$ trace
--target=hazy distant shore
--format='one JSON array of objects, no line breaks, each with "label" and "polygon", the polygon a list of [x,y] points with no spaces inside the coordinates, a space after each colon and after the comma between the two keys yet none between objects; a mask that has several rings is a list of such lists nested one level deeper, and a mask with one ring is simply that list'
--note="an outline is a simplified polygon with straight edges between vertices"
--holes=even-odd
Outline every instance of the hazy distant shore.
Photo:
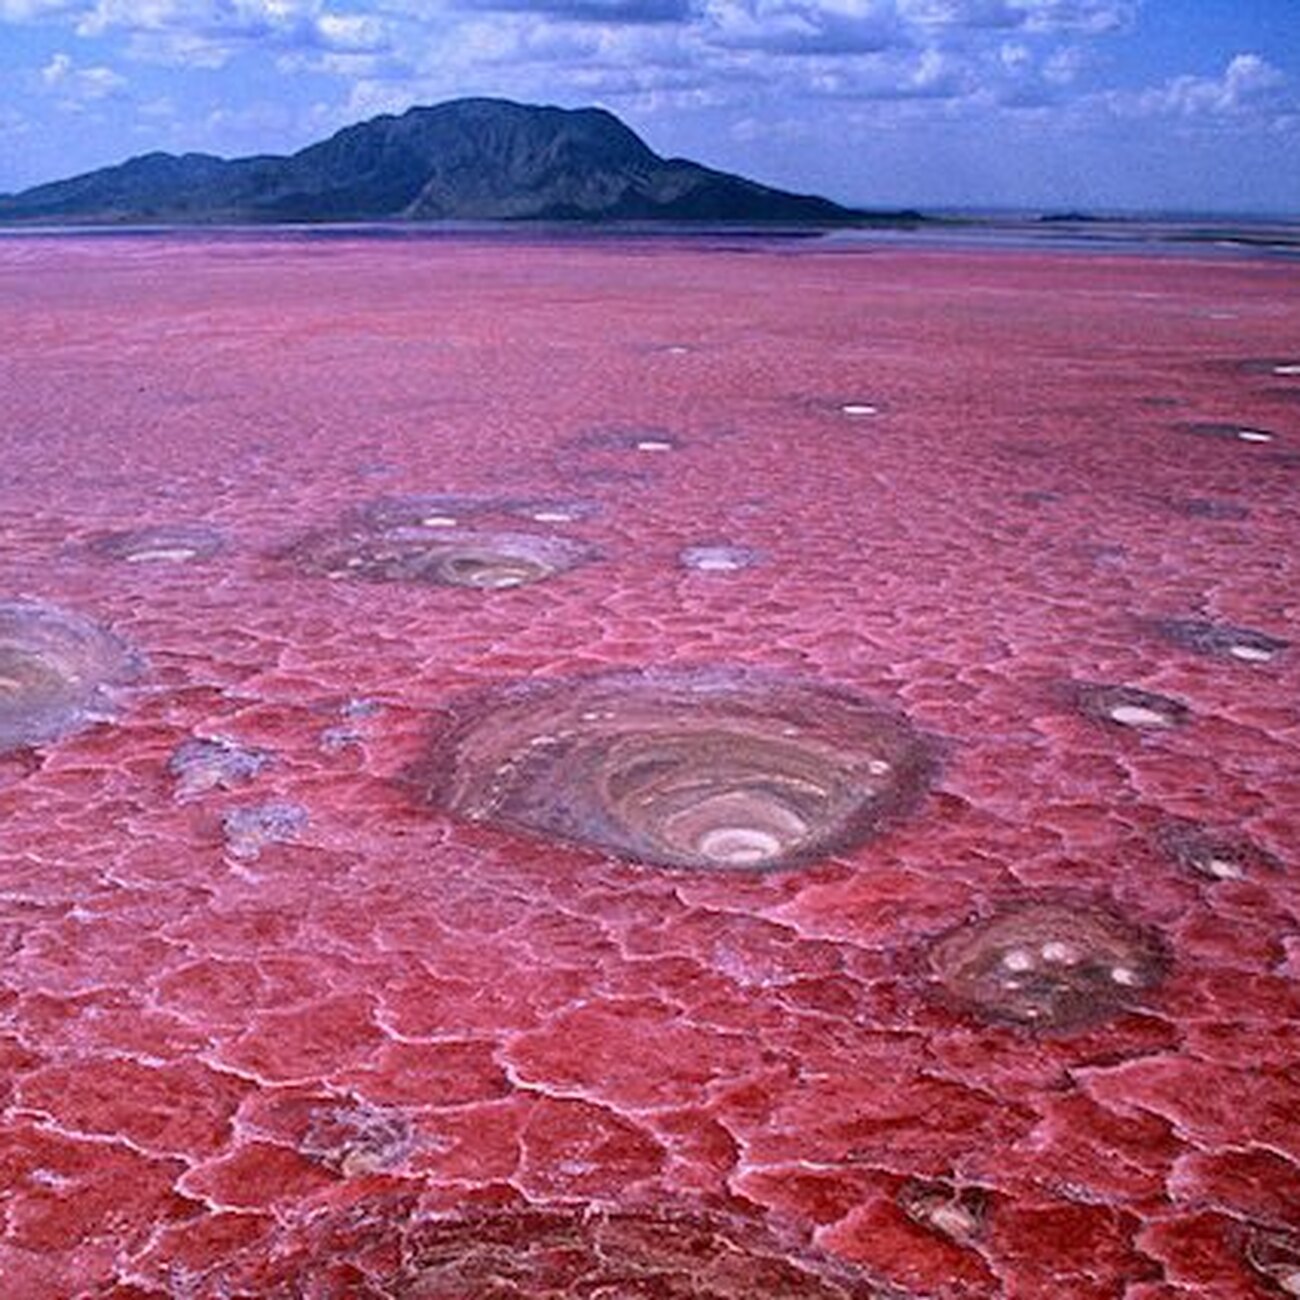
[{"label": "hazy distant shore", "polygon": [[882,213],[860,224],[827,228],[821,224],[645,221],[404,221],[293,223],[180,223],[0,224],[0,239],[160,237],[187,242],[226,241],[325,242],[356,239],[420,242],[467,240],[516,244],[638,241],[677,242],[698,246],[737,243],[799,245],[818,252],[864,250],[874,246],[985,250],[990,249],[1097,252],[1126,254],[1300,258],[1300,218],[1269,220],[1022,215],[904,214]]}]

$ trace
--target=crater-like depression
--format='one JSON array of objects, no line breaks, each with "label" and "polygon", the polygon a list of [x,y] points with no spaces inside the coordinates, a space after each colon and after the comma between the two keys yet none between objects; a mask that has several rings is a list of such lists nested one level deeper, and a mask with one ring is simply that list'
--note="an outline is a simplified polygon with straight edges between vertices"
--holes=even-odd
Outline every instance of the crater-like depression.
[{"label": "crater-like depression", "polygon": [[1163,948],[1154,936],[1106,909],[1089,905],[1031,901],[964,924],[940,938],[929,952],[930,965],[948,1002],[984,1020],[1044,1030],[1070,1030],[1113,1018],[1136,1004],[1163,979],[1167,964]]},{"label": "crater-like depression", "polygon": [[97,558],[119,561],[130,564],[174,564],[209,559],[223,548],[224,540],[220,531],[203,524],[170,524],[143,527],[100,534],[87,543],[86,551]]},{"label": "crater-like depression", "polygon": [[1158,622],[1155,629],[1165,640],[1199,654],[1231,658],[1242,662],[1260,664],[1270,662],[1290,645],[1287,641],[1260,631],[1202,620],[1188,619],[1172,619]]},{"label": "crater-like depression", "polygon": [[33,601],[0,601],[0,754],[53,740],[81,728],[106,712],[107,701],[102,688],[132,680],[141,664],[128,647],[105,628],[67,610]]},{"label": "crater-like depression", "polygon": [[372,533],[356,531],[317,533],[305,537],[288,552],[288,559],[302,572],[331,578],[376,582],[404,582],[486,589],[517,587],[542,581],[573,568],[591,557],[590,547],[570,539],[517,532],[399,526]]},{"label": "crater-like depression", "polygon": [[468,819],[564,841],[657,866],[732,870],[785,868],[853,847],[916,805],[934,774],[935,748],[895,711],[842,689],[800,680],[734,670],[618,672],[576,680],[520,684],[473,697],[450,713],[420,770],[428,803]]}]

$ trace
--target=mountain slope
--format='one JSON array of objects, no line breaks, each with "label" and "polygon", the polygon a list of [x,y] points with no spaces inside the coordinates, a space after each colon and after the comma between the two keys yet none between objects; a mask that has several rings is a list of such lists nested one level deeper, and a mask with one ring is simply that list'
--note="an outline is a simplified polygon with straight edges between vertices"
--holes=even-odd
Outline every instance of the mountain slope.
[{"label": "mountain slope", "polygon": [[490,99],[464,99],[359,123],[292,155],[225,160],[204,154],[148,154],[125,163],[0,198],[0,222],[143,222],[604,219],[844,223],[857,214],[825,199],[780,191],[685,160],[660,158],[612,114],[600,109],[563,110]]}]

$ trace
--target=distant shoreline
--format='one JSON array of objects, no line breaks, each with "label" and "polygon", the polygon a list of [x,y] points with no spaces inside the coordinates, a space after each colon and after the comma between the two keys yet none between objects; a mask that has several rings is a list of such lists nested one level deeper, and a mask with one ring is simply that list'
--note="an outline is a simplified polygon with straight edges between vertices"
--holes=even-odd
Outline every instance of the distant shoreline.
[{"label": "distant shoreline", "polygon": [[702,246],[718,242],[795,245],[814,251],[841,253],[879,249],[1068,252],[1158,256],[1249,257],[1300,261],[1300,219],[1292,222],[1144,220],[1140,218],[1018,217],[996,218],[960,217],[952,214],[911,216],[894,221],[884,215],[856,226],[813,223],[629,221],[433,221],[166,223],[0,223],[0,241],[31,239],[127,239],[156,238],[189,242],[275,242],[308,244],[348,240],[411,242],[455,241],[550,244],[634,241],[673,242]]}]

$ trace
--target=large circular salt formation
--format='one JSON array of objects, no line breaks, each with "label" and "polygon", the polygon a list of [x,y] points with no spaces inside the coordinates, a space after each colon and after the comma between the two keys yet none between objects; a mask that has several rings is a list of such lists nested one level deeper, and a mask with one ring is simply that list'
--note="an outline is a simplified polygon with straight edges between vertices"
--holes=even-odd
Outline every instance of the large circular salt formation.
[{"label": "large circular salt formation", "polygon": [[451,712],[429,755],[428,800],[434,805],[476,821],[560,839],[653,865],[684,868],[757,869],[790,867],[860,843],[883,823],[909,810],[923,793],[934,767],[932,748],[900,715],[846,691],[767,675],[718,671],[618,673],[561,682],[529,683],[478,696]]},{"label": "large circular salt formation", "polygon": [[306,573],[373,582],[408,582],[495,590],[532,584],[572,568],[590,557],[589,547],[563,538],[522,533],[474,531],[449,528],[440,533],[424,528],[396,527],[378,533],[350,532],[314,534],[304,539],[288,553],[299,569]]},{"label": "large circular salt formation", "polygon": [[29,601],[0,601],[0,754],[53,740],[76,730],[103,713],[106,703],[101,688],[128,681],[137,674],[138,662],[126,646],[103,627],[55,606]]},{"label": "large circular salt formation", "polygon": [[1145,995],[1162,981],[1168,963],[1157,937],[1106,909],[1090,905],[1032,900],[1009,906],[990,916],[967,922],[940,938],[929,951],[930,964],[948,1002],[982,1019],[1041,1030],[1070,1030],[1109,1019],[1140,1005]]}]

